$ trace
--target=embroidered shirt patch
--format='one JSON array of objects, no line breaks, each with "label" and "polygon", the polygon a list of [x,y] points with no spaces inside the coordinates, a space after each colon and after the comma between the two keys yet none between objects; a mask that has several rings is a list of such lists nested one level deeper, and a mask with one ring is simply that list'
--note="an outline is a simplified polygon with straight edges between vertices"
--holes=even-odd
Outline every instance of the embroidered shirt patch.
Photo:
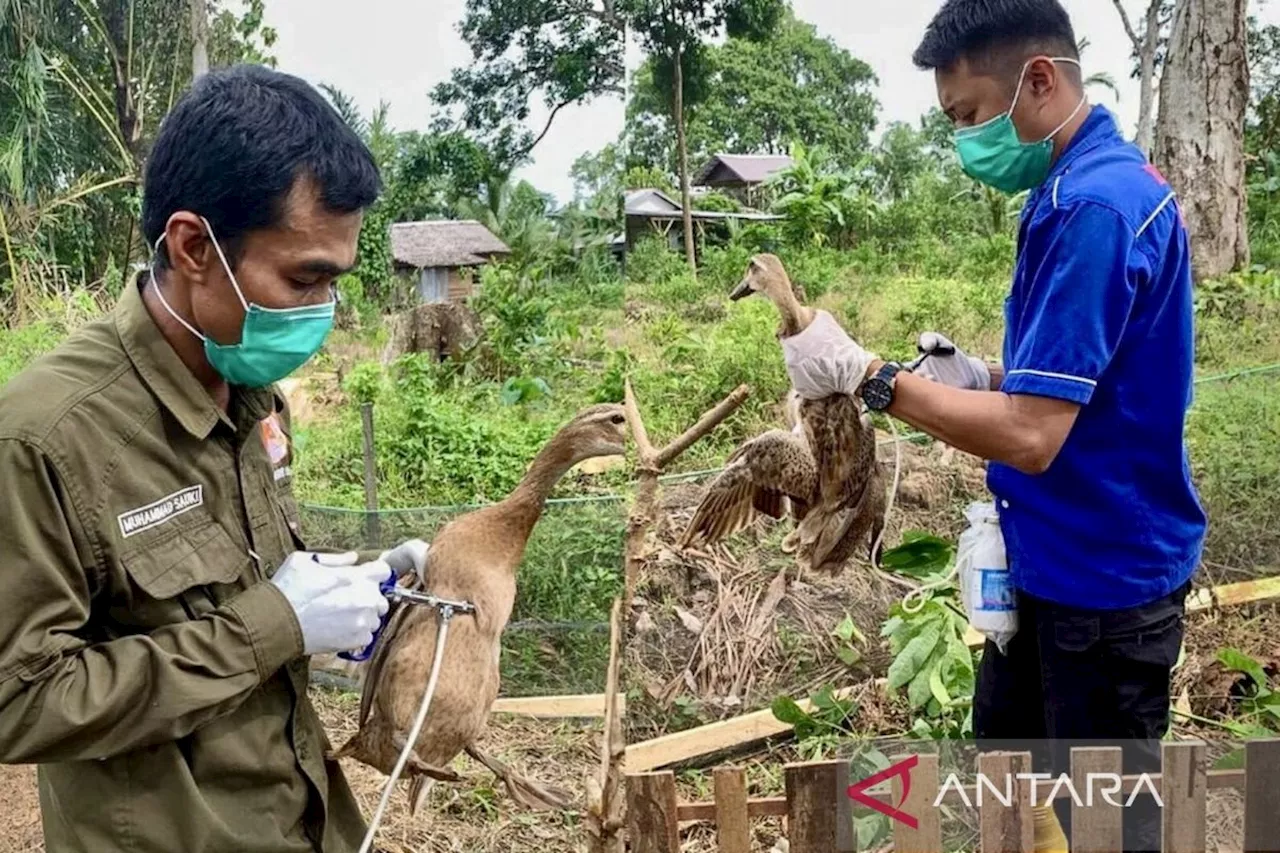
[{"label": "embroidered shirt patch", "polygon": [[196,485],[181,490],[146,506],[123,513],[118,516],[118,522],[122,535],[127,538],[135,534],[155,527],[194,508],[203,505],[203,485]]}]

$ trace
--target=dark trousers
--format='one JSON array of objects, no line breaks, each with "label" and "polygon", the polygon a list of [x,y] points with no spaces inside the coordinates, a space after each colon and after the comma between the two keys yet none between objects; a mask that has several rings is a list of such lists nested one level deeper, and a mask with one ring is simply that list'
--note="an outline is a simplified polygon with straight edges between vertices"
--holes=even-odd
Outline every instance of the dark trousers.
[{"label": "dark trousers", "polygon": [[[1119,746],[1123,751],[1124,774],[1161,771],[1160,742],[1168,728],[1172,670],[1182,642],[1187,584],[1175,593],[1137,608],[1118,611],[1094,611],[1060,606],[1019,592],[1018,610],[1019,628],[1003,656],[991,641],[986,644],[977,676],[974,710],[975,737],[981,750],[1032,751],[1036,772],[1070,773],[1070,748],[1078,746]],[[1123,810],[1125,853],[1161,850],[1160,806],[1146,793]],[[1069,840],[1072,799],[1068,796],[1055,800],[1055,810]],[[1128,803],[1128,794],[1113,798]],[[1079,788],[1082,801],[1087,792]]]}]

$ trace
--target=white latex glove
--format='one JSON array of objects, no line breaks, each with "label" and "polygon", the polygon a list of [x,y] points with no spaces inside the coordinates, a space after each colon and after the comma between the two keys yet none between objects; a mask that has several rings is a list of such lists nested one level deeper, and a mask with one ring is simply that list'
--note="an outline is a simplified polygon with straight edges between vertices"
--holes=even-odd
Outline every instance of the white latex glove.
[{"label": "white latex glove", "polygon": [[357,554],[314,554],[307,552],[294,552],[270,580],[284,595],[293,608],[303,635],[305,655],[313,655],[362,649],[371,643],[373,632],[390,605],[378,586],[393,575],[391,567],[382,560],[356,565]]},{"label": "white latex glove", "polygon": [[381,553],[380,559],[390,565],[399,578],[413,572],[418,578],[425,585],[425,573],[426,561],[429,550],[429,544],[419,539],[412,539],[401,543],[393,548]]},{"label": "white latex glove", "polygon": [[855,395],[865,379],[868,368],[878,356],[867,351],[850,338],[827,311],[818,310],[813,321],[802,333],[781,340],[787,370],[793,387],[800,396],[806,399],[819,399],[835,394]]},{"label": "white latex glove", "polygon": [[[924,332],[918,339],[918,351],[928,355],[914,372],[918,375],[955,388],[983,391],[990,390],[991,377],[989,368],[981,359],[968,355],[954,345],[949,339],[937,332]],[[953,350],[948,354],[938,354],[934,352],[940,348]]]}]

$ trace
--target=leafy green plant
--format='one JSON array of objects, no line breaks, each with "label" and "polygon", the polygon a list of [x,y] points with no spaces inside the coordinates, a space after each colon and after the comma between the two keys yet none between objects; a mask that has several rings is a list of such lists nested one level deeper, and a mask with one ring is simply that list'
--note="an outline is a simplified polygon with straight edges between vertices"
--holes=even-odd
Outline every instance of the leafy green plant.
[{"label": "leafy green plant", "polygon": [[847,614],[832,632],[833,637],[839,641],[836,651],[836,655],[846,666],[853,667],[862,660],[863,652],[867,642],[866,638],[851,617]]},{"label": "leafy green plant", "polygon": [[856,702],[846,697],[837,696],[832,685],[826,685],[809,699],[810,710],[805,710],[790,696],[778,696],[771,704],[771,711],[775,719],[793,726],[799,752],[805,760],[816,760],[854,733],[853,723],[857,709]]},{"label": "leafy green plant", "polygon": [[521,376],[509,378],[503,385],[500,395],[500,399],[504,405],[513,406],[533,403],[551,396],[551,388],[543,378]]},{"label": "leafy green plant", "polygon": [[1271,681],[1260,662],[1235,648],[1225,648],[1218,651],[1217,659],[1227,670],[1241,673],[1249,677],[1243,686],[1244,694],[1240,703],[1240,711],[1247,722],[1257,723],[1271,732],[1280,730],[1280,690],[1273,689]]},{"label": "leafy green plant", "polygon": [[919,715],[913,724],[912,731],[918,737],[948,737],[963,736],[972,732],[972,699],[976,678],[973,655],[964,640],[969,622],[956,602],[957,588],[950,580],[948,570],[954,558],[954,548],[939,538],[916,532],[907,534],[903,545],[884,553],[882,564],[923,580],[920,603],[908,605],[900,602],[893,606],[881,632],[894,656],[887,675],[889,690],[905,690],[911,710]]},{"label": "leafy green plant", "polygon": [[353,402],[358,405],[376,403],[383,389],[385,378],[380,365],[375,362],[361,362],[354,367],[344,380],[344,389]]}]

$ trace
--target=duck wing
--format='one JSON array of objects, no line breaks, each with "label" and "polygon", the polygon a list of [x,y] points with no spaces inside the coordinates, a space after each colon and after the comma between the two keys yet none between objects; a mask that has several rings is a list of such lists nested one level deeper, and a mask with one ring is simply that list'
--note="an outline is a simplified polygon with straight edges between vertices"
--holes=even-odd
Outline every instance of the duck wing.
[{"label": "duck wing", "polygon": [[[359,726],[363,729],[371,712],[381,679],[381,674],[390,650],[412,605],[407,605],[397,599],[391,599],[385,624],[378,638],[372,655],[368,662],[361,690],[361,700],[358,721]],[[420,584],[415,578],[404,586],[417,589]]]},{"label": "duck wing", "polygon": [[874,430],[869,421],[864,421],[859,405],[853,397],[840,394],[814,400],[802,400],[799,406],[802,427],[817,470],[819,499],[823,504],[833,507],[858,493],[866,478],[863,469],[874,463],[875,443]]},{"label": "duck wing", "polygon": [[708,487],[681,540],[681,547],[686,547],[700,537],[712,544],[746,527],[758,511],[776,519],[785,515],[789,502],[794,515],[803,516],[813,499],[817,484],[817,473],[813,458],[802,436],[779,430],[771,430],[743,443],[727,460],[725,469]]},{"label": "duck wing", "polygon": [[863,417],[852,397],[834,396],[822,400],[806,401],[802,410],[804,430],[810,441],[818,472],[818,503],[799,527],[801,550],[807,557],[811,567],[838,568],[851,554],[859,539],[882,524],[885,500],[883,483],[876,455],[876,439],[874,429],[868,418]]}]

